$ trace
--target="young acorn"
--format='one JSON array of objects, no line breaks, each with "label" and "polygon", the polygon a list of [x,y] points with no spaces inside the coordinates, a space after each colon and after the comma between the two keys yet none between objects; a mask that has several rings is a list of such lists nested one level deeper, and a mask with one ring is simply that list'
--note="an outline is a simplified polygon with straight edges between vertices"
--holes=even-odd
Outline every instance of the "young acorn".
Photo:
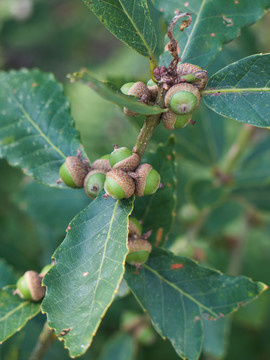
[{"label": "young acorn", "polygon": [[91,170],[101,170],[105,172],[106,173],[111,170],[111,167],[109,159],[110,159],[110,154],[107,154],[94,161],[91,165]]},{"label": "young acorn", "polygon": [[191,114],[180,115],[176,114],[171,110],[168,110],[167,112],[162,115],[162,122],[165,128],[169,130],[180,129],[178,128],[183,128],[190,122],[192,118]]},{"label": "young acorn", "polygon": [[149,164],[140,164],[135,171],[135,177],[134,175],[135,185],[135,195],[139,197],[146,195],[150,195],[156,192],[160,185],[160,176],[158,172]]},{"label": "young acorn", "polygon": [[179,115],[183,115],[192,113],[200,104],[200,93],[198,89],[194,86],[188,83],[181,83],[183,84],[178,84],[171,87],[167,92],[165,96],[165,106],[170,109],[175,113]]},{"label": "young acorn", "polygon": [[23,276],[19,278],[16,285],[17,285],[17,289],[15,292],[22,298],[26,300],[35,301],[40,301],[45,295],[46,288],[42,285],[42,276],[40,276],[37,272],[33,271],[27,271]]},{"label": "young acorn", "polygon": [[135,190],[135,184],[132,178],[124,171],[120,169],[113,169],[107,173],[106,178],[104,185],[104,189],[105,189],[107,195],[115,199],[121,199],[128,198],[132,196]]},{"label": "young acorn", "polygon": [[155,101],[158,94],[158,87],[155,82],[151,79],[147,82],[147,86],[151,94],[150,99],[151,101]]},{"label": "young acorn", "polygon": [[[133,96],[139,98],[145,97],[146,100],[151,98],[151,93],[147,86],[142,82],[136,82],[134,83],[129,83],[125,84],[121,87],[121,91],[126,95]],[[137,116],[138,114],[124,107],[124,113],[128,116]]]},{"label": "young acorn", "polygon": [[110,164],[113,169],[121,169],[127,172],[128,171],[132,171],[139,165],[140,161],[140,157],[135,153],[134,153],[129,149],[125,147],[119,147],[121,148],[116,147],[114,151],[110,154]]},{"label": "young acorn", "polygon": [[104,184],[106,177],[106,172],[103,170],[99,169],[95,169],[90,171],[85,178],[84,183],[84,188],[85,192],[90,198],[95,199],[102,190],[104,188]]},{"label": "young acorn", "polygon": [[89,170],[89,168],[79,157],[75,156],[69,156],[61,166],[59,172],[60,177],[63,182],[68,186],[70,187],[77,188],[75,187],[82,188],[83,186],[84,180]]},{"label": "young acorn", "polygon": [[150,254],[152,250],[152,246],[148,241],[141,238],[137,239],[130,239],[128,242],[128,247],[129,251],[126,257],[126,263],[137,266],[138,267],[143,264],[148,260],[149,254]]},{"label": "young acorn", "polygon": [[132,236],[141,236],[142,232],[142,226],[138,220],[134,217],[129,217],[129,227],[128,225],[129,234],[127,235]]},{"label": "young acorn", "polygon": [[207,72],[203,70],[202,69],[201,67],[188,63],[184,63],[182,64],[178,64],[177,68],[177,72],[179,76],[179,80],[182,81],[182,80],[186,80],[186,82],[191,83],[195,86],[200,90],[202,90],[205,88],[207,81]]}]

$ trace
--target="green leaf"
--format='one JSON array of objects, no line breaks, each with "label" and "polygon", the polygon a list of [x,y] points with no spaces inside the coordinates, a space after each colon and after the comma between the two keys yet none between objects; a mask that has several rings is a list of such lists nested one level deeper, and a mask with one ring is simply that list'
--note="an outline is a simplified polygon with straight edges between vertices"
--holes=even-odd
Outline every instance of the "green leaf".
[{"label": "green leaf", "polygon": [[16,284],[17,278],[14,272],[12,267],[8,265],[4,259],[0,259],[0,288],[2,288],[7,285],[9,285]]},{"label": "green leaf", "polygon": [[269,200],[270,196],[270,184],[262,186],[263,185],[252,185],[236,187],[232,192],[232,198],[234,198],[240,200],[245,204],[249,203],[250,204],[256,207],[261,210],[266,211],[270,211],[270,204]]},{"label": "green leaf", "polygon": [[153,23],[149,13],[148,2],[147,0],[105,0],[91,0],[93,1],[83,0],[85,4],[89,7],[105,26],[112,33],[119,39],[143,56],[154,58],[153,54],[156,47],[157,37]]},{"label": "green leaf", "polygon": [[[154,0],[157,7],[163,9],[165,20],[169,23],[173,17],[176,9],[181,10],[192,14],[192,22],[190,26],[181,33],[176,25],[174,34],[179,43],[180,51],[180,56],[183,63],[187,62],[204,67],[208,66],[222,48],[222,45],[230,41],[239,36],[239,30],[244,27],[250,25],[258,20],[264,15],[265,11],[270,5],[270,0],[246,1],[241,1],[207,0],[191,0],[187,1],[183,0]],[[170,54],[166,51],[161,59],[161,63],[168,65],[171,60]]]},{"label": "green leaf", "polygon": [[165,145],[160,144],[156,151],[150,151],[147,155],[146,162],[152,165],[159,173],[161,177],[161,182],[165,187],[158,189],[156,193],[150,196],[136,197],[134,209],[134,216],[143,222],[143,228],[145,231],[152,230],[152,234],[149,240],[153,242],[157,246],[162,246],[168,238],[175,216],[175,211],[177,199],[176,195],[177,185],[175,155],[175,138],[173,134]]},{"label": "green leaf", "polygon": [[95,91],[101,96],[107,100],[112,102],[120,106],[126,106],[130,110],[135,112],[139,114],[149,115],[163,113],[161,112],[166,112],[166,109],[161,109],[158,105],[151,106],[138,102],[134,97],[125,95],[123,93],[109,85],[94,78],[90,72],[86,70],[84,70],[72,74],[68,76],[72,82],[78,81],[90,87]]},{"label": "green leaf", "polygon": [[211,207],[214,207],[218,205],[223,201],[226,194],[224,187],[216,186],[211,180],[205,179],[199,180],[193,180],[188,183],[186,189],[187,193],[187,197],[191,203],[197,206],[200,210]]},{"label": "green leaf", "polygon": [[[216,359],[222,359],[226,356],[230,326],[230,322],[231,322],[229,318],[222,318],[215,321],[211,321],[204,319],[203,322],[204,335],[203,344],[203,351],[208,354],[212,356]],[[255,307],[257,307],[257,303],[255,303]]]},{"label": "green leaf", "polygon": [[80,148],[79,133],[73,128],[74,122],[70,115],[70,104],[63,92],[63,88],[55,79],[53,75],[41,72],[38,70],[24,70],[5,72],[0,73],[0,156],[7,159],[13,165],[19,167],[28,175],[32,176],[36,179],[45,184],[51,186],[57,186],[56,181],[59,177],[59,168],[65,159],[66,155],[76,155],[76,150]]},{"label": "green leaf", "polygon": [[112,301],[121,281],[124,270],[124,262],[127,251],[128,218],[133,206],[133,200],[117,201],[109,198],[105,201],[101,195],[96,199],[70,223],[70,229],[64,241],[55,252],[56,265],[47,273],[44,279],[44,283],[47,287],[46,295],[42,305],[42,310],[47,313],[49,326],[56,330],[56,334],[60,334],[65,328],[66,335],[60,337],[68,348],[71,356],[79,356],[86,352],[91,343],[101,321]]},{"label": "green leaf", "polygon": [[15,332],[19,331],[22,327],[26,325],[27,321],[38,314],[40,310],[40,304],[27,301],[23,300],[17,295],[13,295],[13,291],[15,290],[15,287],[9,287],[11,288],[0,289],[0,343],[4,341],[14,334]]},{"label": "green leaf", "polygon": [[208,85],[206,90],[202,91],[206,105],[216,112],[223,116],[242,122],[260,127],[270,127],[270,121],[269,115],[270,109],[270,82],[269,78],[270,70],[270,54],[261,54],[247,57],[228,66],[216,73],[209,80]]},{"label": "green leaf", "polygon": [[100,358],[98,359],[101,360],[130,360],[134,359],[135,351],[135,342],[133,338],[128,334],[123,333],[119,333],[108,341],[105,345]]},{"label": "green leaf", "polygon": [[201,351],[203,331],[202,324],[202,319],[214,320],[229,314],[255,298],[266,289],[265,285],[259,282],[255,283],[243,276],[235,277],[228,276],[221,273],[201,266],[189,259],[176,256],[162,249],[158,248],[153,250],[147,263],[143,265],[141,270],[137,270],[131,266],[126,267],[125,279],[142,307],[147,310],[157,331],[161,336],[170,340],[177,353],[182,357],[191,360],[197,360]]}]

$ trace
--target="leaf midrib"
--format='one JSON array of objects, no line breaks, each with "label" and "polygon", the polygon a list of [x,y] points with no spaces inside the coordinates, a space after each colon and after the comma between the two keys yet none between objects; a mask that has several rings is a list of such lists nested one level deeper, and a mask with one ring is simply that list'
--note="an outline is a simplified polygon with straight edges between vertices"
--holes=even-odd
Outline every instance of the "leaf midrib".
[{"label": "leaf midrib", "polygon": [[[32,119],[28,113],[25,109],[20,103],[12,92],[11,93],[12,97],[22,113],[25,117],[30,123],[38,132],[43,139],[62,157],[65,159],[66,157],[59,148],[56,147],[51,141],[44,133],[40,128]],[[10,90],[9,88],[6,89]]]},{"label": "leaf midrib", "polygon": [[17,311],[18,311],[22,308],[28,305],[30,303],[28,302],[24,302],[20,304],[18,305],[20,306],[18,306],[9,312],[5,314],[1,319],[0,317],[0,322],[4,321],[5,320]]},{"label": "leaf midrib", "polygon": [[[143,36],[139,30],[137,26],[133,20],[129,15],[124,6],[121,0],[119,0],[119,2],[122,7],[125,14],[130,21],[131,23],[134,27],[137,33],[140,37],[149,54],[149,56],[153,59],[154,59],[154,55],[148,45]],[[135,1],[137,0],[133,0]]]},{"label": "leaf midrib", "polygon": [[233,93],[250,92],[266,92],[270,91],[270,88],[262,87],[264,88],[234,88],[218,89],[210,90],[205,90],[201,92],[202,96],[204,95],[219,94]]}]

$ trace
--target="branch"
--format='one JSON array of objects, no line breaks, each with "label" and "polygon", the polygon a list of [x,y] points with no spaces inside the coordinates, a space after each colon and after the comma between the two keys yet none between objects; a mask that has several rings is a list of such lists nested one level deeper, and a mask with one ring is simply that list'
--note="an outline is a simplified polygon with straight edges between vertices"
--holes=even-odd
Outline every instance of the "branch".
[{"label": "branch", "polygon": [[41,360],[44,356],[47,351],[54,341],[56,337],[54,330],[50,329],[48,325],[47,321],[46,321],[38,339],[37,343],[30,357],[30,360]]}]

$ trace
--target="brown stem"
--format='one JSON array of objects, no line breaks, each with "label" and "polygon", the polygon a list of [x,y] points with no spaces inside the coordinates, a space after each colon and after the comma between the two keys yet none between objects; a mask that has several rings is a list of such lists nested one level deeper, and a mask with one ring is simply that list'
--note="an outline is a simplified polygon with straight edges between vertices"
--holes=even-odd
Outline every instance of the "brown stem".
[{"label": "brown stem", "polygon": [[39,360],[43,359],[44,356],[47,351],[52,344],[56,337],[54,330],[50,329],[48,325],[47,321],[46,321],[38,339],[37,343],[30,357],[30,360]]},{"label": "brown stem", "polygon": [[169,67],[172,68],[176,67],[179,60],[178,51],[178,43],[176,39],[174,38],[173,34],[173,30],[178,20],[184,17],[188,17],[188,21],[186,19],[182,25],[184,24],[184,28],[183,26],[180,27],[181,31],[183,31],[185,27],[189,26],[191,22],[191,18],[190,14],[186,12],[184,13],[181,11],[176,11],[174,16],[169,25],[167,34],[170,40],[168,44],[168,49],[171,54],[173,58]]},{"label": "brown stem", "polygon": [[[159,124],[160,122],[161,114],[156,114],[158,115],[153,115],[147,116],[144,122],[142,129],[141,129],[133,149],[133,152],[137,153],[140,157],[140,159],[143,155],[152,136],[156,128]],[[162,84],[159,88],[159,93],[157,97],[156,104],[162,108],[164,107],[164,99],[166,91],[162,88]]]}]

